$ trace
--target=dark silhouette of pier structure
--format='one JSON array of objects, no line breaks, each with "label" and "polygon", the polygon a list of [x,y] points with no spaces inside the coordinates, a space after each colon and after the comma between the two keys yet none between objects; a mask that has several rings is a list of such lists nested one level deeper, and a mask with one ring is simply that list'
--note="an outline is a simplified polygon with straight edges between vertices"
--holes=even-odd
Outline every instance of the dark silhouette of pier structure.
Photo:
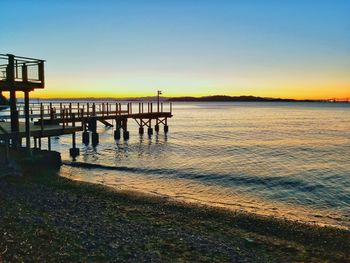
[{"label": "dark silhouette of pier structure", "polygon": [[[82,131],[82,142],[87,145],[90,143],[95,146],[99,143],[99,135],[97,132],[97,123],[100,122],[108,127],[115,126],[114,135],[115,140],[123,139],[128,140],[130,136],[128,128],[128,120],[131,119],[135,120],[139,127],[139,134],[144,134],[146,127],[149,137],[153,134],[152,124],[154,124],[154,130],[158,133],[160,129],[160,125],[164,125],[164,132],[168,133],[168,118],[172,118],[172,103],[166,106],[163,102],[159,102],[159,96],[156,106],[151,102],[146,103],[142,102],[138,102],[136,111],[133,103],[122,104],[118,102],[74,102],[31,103],[29,99],[29,93],[37,89],[43,89],[45,86],[44,75],[44,60],[16,56],[9,54],[4,55],[0,53],[0,93],[6,92],[10,92],[10,115],[0,115],[0,140],[5,141],[6,149],[10,146],[15,149],[21,147],[22,138],[25,138],[28,154],[31,154],[31,137],[34,137],[34,148],[41,148],[41,138],[48,138],[48,150],[51,150],[51,137],[54,137],[66,134],[72,134],[72,147],[69,152],[73,156],[79,155],[79,150],[76,146],[76,133]],[[16,97],[17,92],[24,92],[24,103],[18,103]],[[19,121],[24,119],[24,123]]]}]

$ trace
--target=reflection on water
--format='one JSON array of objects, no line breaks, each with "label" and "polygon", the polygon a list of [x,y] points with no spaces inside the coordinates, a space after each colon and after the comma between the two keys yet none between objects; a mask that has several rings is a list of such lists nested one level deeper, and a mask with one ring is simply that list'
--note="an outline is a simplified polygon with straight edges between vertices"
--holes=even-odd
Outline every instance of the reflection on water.
[{"label": "reflection on water", "polygon": [[[260,213],[349,227],[350,219],[350,104],[312,103],[306,104],[298,103],[179,103],[174,108],[174,117],[169,121],[170,131],[166,137],[162,132],[150,138],[146,135],[142,137],[138,136],[136,124],[130,121],[131,138],[128,142],[113,140],[113,129],[106,129],[102,126],[99,127],[100,143],[96,148],[79,145],[82,154],[75,161],[103,165],[98,168],[79,168],[67,166],[62,167],[62,175],[76,179],[100,183],[123,189],[132,189],[150,193],[169,196],[179,200],[199,202]],[[63,159],[69,160],[68,151],[71,141],[70,136],[64,136],[53,143],[53,148],[62,152]]]}]

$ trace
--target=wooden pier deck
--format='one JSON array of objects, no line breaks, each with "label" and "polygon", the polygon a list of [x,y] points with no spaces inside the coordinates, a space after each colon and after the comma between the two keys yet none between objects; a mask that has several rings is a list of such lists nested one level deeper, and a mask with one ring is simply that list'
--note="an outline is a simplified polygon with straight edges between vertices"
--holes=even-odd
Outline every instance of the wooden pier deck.
[{"label": "wooden pier deck", "polygon": [[[94,103],[64,103],[56,102],[54,103],[31,103],[29,109],[30,114],[27,116],[30,120],[29,127],[29,133],[26,132],[26,127],[25,122],[22,122],[26,117],[24,108],[22,104],[18,103],[17,108],[19,122],[18,125],[18,131],[15,135],[19,138],[27,138],[27,148],[31,147],[29,138],[33,137],[36,145],[36,140],[39,139],[39,148],[41,145],[41,138],[47,137],[50,141],[50,137],[68,134],[72,134],[72,150],[78,154],[76,147],[76,133],[82,131],[82,140],[84,144],[98,145],[99,141],[99,136],[97,132],[97,122],[101,122],[104,126],[115,127],[114,134],[115,141],[122,139],[129,140],[129,133],[127,124],[129,119],[135,120],[139,127],[138,134],[145,134],[144,128],[147,128],[146,132],[150,137],[153,133],[153,123],[155,132],[160,132],[160,125],[164,125],[164,132],[168,133],[168,118],[172,118],[172,106],[170,102],[165,110],[164,103],[154,104],[152,103],[138,103],[134,104],[130,103],[123,104],[119,103],[104,102]],[[14,135],[11,132],[10,114],[2,114],[0,117],[0,139],[9,138]],[[111,120],[116,123],[113,125]]]},{"label": "wooden pier deck", "polygon": [[[44,125],[42,130],[40,125],[30,124],[30,136],[33,137],[37,138],[58,136],[68,134],[73,134],[71,133],[82,131],[82,127],[76,127],[68,126],[63,129],[63,126],[61,125],[52,124]],[[0,138],[4,138],[10,134],[11,134],[11,123],[9,122],[0,122]],[[21,139],[26,137],[25,127],[25,123],[20,121],[19,126],[19,131],[18,135]]]}]

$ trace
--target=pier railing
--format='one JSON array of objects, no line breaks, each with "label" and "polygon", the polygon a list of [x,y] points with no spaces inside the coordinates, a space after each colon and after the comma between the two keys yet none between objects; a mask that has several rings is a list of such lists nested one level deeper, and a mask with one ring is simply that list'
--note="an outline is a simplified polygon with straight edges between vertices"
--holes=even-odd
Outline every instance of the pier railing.
[{"label": "pier railing", "polygon": [[32,88],[44,88],[44,60],[41,60],[32,58],[16,56],[9,54],[0,54],[0,83],[3,90],[8,90],[14,86],[17,89],[26,89],[27,87]]},{"label": "pier railing", "polygon": [[[66,102],[45,102],[41,103],[29,103],[30,113],[30,117],[32,121],[35,119],[47,119],[51,120],[56,119],[64,119],[66,122],[70,120],[74,114],[76,119],[87,117],[105,117],[119,115],[121,116],[133,114],[158,113],[172,113],[172,104],[160,102],[159,104],[151,102],[128,103],[124,104],[117,102]],[[17,110],[20,119],[25,117],[24,103],[17,103]],[[0,116],[0,119],[5,120],[11,119],[9,114]]]}]

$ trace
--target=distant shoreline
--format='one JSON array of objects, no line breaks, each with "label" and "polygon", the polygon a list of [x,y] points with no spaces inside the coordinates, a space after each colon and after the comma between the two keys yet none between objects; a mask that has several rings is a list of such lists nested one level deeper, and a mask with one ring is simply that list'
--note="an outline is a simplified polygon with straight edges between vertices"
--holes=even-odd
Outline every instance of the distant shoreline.
[{"label": "distant shoreline", "polygon": [[[304,102],[317,103],[321,102],[332,103],[350,103],[350,98],[341,99],[337,98],[331,99],[321,99],[317,100],[311,99],[305,99],[301,100],[295,99],[274,98],[253,96],[232,96],[216,95],[214,96],[192,97],[193,96],[173,97],[161,97],[160,100],[162,102],[168,101],[166,102]],[[157,96],[149,96],[147,97],[141,97],[119,98],[108,97],[102,98],[95,98],[91,97],[81,98],[32,98],[31,101],[36,101],[34,100],[43,101],[134,101],[138,102],[149,101],[157,101]]]}]

